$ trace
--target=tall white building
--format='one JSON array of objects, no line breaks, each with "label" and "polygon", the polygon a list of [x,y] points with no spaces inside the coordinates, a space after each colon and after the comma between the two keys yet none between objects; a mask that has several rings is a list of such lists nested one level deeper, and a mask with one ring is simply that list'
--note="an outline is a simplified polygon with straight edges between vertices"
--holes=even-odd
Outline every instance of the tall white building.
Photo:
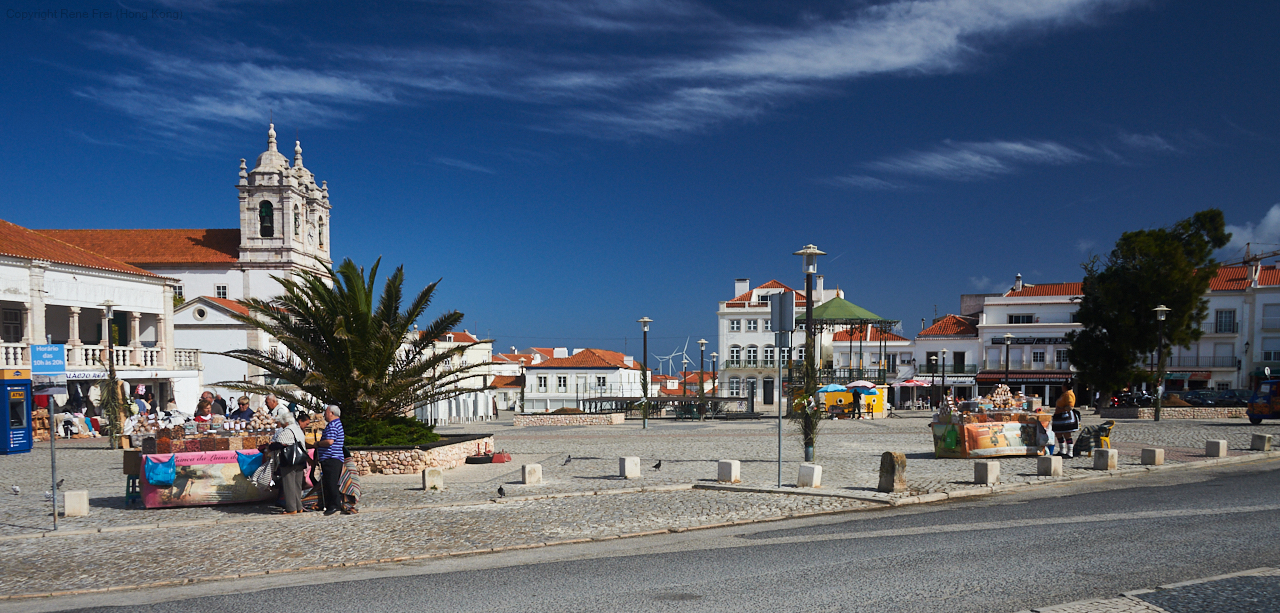
[{"label": "tall white building", "polygon": [[[282,293],[281,285],[271,277],[293,278],[302,270],[322,272],[331,268],[331,211],[327,182],[316,183],[313,173],[303,163],[301,143],[295,143],[293,165],[277,148],[276,133],[272,124],[267,133],[267,149],[258,155],[251,171],[242,158],[235,188],[238,228],[182,229],[39,230],[42,234],[173,280],[173,292],[185,302],[174,310],[174,331],[176,343],[215,352],[236,348],[267,349],[268,337],[228,317],[235,311],[234,301],[246,298],[270,299]],[[261,377],[257,368],[221,356],[205,356],[204,384]],[[230,390],[218,390],[229,396]]]}]

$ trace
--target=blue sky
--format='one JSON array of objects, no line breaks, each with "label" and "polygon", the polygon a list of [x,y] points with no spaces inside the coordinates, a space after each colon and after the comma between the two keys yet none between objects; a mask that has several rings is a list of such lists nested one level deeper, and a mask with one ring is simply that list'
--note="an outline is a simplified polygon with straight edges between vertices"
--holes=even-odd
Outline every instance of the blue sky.
[{"label": "blue sky", "polygon": [[[284,143],[301,139],[308,168],[330,185],[335,255],[405,265],[413,287],[444,278],[433,309],[456,308],[467,313],[466,327],[507,346],[595,346],[638,353],[639,316],[652,317],[651,353],[665,353],[688,337],[714,339],[716,301],[731,298],[734,277],[803,285],[795,250],[810,242],[828,252],[818,269],[851,300],[916,332],[921,318],[957,310],[961,293],[1001,290],[1020,272],[1029,283],[1076,280],[1085,257],[1105,252],[1122,231],[1169,224],[1205,207],[1222,207],[1238,235],[1280,250],[1279,174],[1280,104],[1280,3],[1260,0],[1220,3],[1111,0],[704,3],[680,0],[561,0],[353,3],[245,3],[210,0],[53,5],[12,0],[0,27],[4,62],[1,217],[28,227],[235,227],[237,161],[262,152],[269,112]],[[43,14],[41,10],[114,11],[107,19]],[[1243,239],[1221,254],[1238,255]]]}]

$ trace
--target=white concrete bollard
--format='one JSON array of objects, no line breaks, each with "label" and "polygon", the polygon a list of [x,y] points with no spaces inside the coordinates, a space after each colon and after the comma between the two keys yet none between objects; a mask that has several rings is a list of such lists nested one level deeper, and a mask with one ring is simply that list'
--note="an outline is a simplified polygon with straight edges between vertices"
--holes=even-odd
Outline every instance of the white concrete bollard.
[{"label": "white concrete bollard", "polygon": [[1250,449],[1257,451],[1271,451],[1273,438],[1272,435],[1266,434],[1253,434],[1252,436]]},{"label": "white concrete bollard", "polygon": [[802,463],[799,468],[799,472],[797,482],[797,487],[810,487],[814,488],[821,487],[822,469],[821,465],[806,463]]},{"label": "white concrete bollard", "polygon": [[1059,477],[1063,475],[1062,456],[1040,456],[1037,460],[1037,476],[1048,476]]},{"label": "white concrete bollard", "polygon": [[423,487],[424,491],[430,491],[434,490],[439,491],[444,489],[443,471],[439,468],[425,468],[422,473]]},{"label": "white concrete bollard", "polygon": [[623,457],[619,459],[619,476],[623,478],[630,479],[640,478],[640,461],[639,457]]},{"label": "white concrete bollard", "polygon": [[723,483],[741,483],[740,472],[740,461],[736,460],[719,460],[717,466],[717,481]]},{"label": "white concrete bollard", "polygon": [[542,484],[542,468],[540,464],[528,464],[526,465],[522,465],[522,483],[526,485]]},{"label": "white concrete bollard", "polygon": [[974,482],[981,485],[994,485],[998,483],[1000,471],[1000,465],[998,461],[990,460],[976,461],[974,465]]},{"label": "white concrete bollard", "polygon": [[1156,466],[1163,465],[1164,461],[1164,450],[1161,448],[1144,448],[1141,452],[1141,465],[1151,465]]},{"label": "white concrete bollard", "polygon": [[64,495],[64,516],[69,517],[81,517],[89,515],[89,502],[87,490],[77,490],[75,491],[67,491]]},{"label": "white concrete bollard", "polygon": [[1208,440],[1206,442],[1205,455],[1209,457],[1226,457],[1228,446],[1226,440]]},{"label": "white concrete bollard", "polygon": [[1099,470],[1113,470],[1117,469],[1118,452],[1114,449],[1094,449],[1094,469]]}]

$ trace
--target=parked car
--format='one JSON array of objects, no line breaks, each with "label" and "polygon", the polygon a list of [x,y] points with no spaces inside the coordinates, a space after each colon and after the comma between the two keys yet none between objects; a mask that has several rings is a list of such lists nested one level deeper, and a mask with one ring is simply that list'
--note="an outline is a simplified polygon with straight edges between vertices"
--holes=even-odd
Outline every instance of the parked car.
[{"label": "parked car", "polygon": [[1246,407],[1252,395],[1252,391],[1246,390],[1232,389],[1228,390],[1220,391],[1215,399],[1215,406],[1224,407]]},{"label": "parked car", "polygon": [[1182,399],[1191,405],[1199,407],[1216,406],[1215,402],[1218,392],[1211,390],[1202,390],[1189,391],[1182,394]]}]

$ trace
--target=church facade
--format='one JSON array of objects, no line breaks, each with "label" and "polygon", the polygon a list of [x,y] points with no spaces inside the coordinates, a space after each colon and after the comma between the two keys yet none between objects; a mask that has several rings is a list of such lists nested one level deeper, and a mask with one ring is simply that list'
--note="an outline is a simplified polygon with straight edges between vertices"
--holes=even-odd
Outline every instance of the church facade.
[{"label": "church facade", "polygon": [[[238,309],[235,301],[247,298],[270,299],[282,293],[282,287],[273,277],[292,279],[302,271],[323,272],[332,268],[330,233],[331,213],[327,182],[317,184],[313,172],[304,166],[300,142],[295,143],[293,164],[279,151],[273,124],[269,127],[267,147],[258,157],[251,171],[241,158],[236,187],[239,228],[172,229],[39,230],[45,235],[173,280],[172,292],[184,302],[173,311],[174,338],[177,345],[217,351],[238,348],[269,348],[274,339],[229,318]],[[205,388],[217,389],[216,382],[246,380],[262,375],[256,369],[236,360],[205,354],[202,361]],[[206,341],[217,338],[216,347]],[[226,397],[231,391],[219,390]]]}]

